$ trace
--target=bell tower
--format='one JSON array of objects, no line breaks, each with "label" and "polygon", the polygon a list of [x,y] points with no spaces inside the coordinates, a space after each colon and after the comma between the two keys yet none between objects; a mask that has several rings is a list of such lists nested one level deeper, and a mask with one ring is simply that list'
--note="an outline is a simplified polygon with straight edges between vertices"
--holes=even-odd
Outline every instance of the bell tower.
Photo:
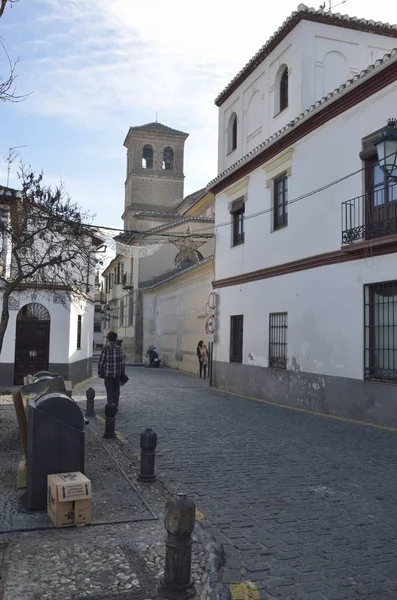
[{"label": "bell tower", "polygon": [[125,204],[123,217],[124,223],[124,228],[129,230],[135,228],[134,213],[141,211],[172,212],[183,199],[184,193],[184,145],[189,134],[176,130],[157,122],[153,122],[142,126],[131,127],[124,142],[127,152],[127,175],[125,185]]}]

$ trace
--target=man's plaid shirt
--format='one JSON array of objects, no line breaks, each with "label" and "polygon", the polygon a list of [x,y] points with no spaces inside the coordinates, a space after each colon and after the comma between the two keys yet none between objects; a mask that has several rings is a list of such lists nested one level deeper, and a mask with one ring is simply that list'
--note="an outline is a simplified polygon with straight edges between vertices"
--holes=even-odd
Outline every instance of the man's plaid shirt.
[{"label": "man's plaid shirt", "polygon": [[125,369],[125,360],[122,348],[114,343],[108,343],[102,350],[98,365],[98,375],[105,378],[118,378]]}]

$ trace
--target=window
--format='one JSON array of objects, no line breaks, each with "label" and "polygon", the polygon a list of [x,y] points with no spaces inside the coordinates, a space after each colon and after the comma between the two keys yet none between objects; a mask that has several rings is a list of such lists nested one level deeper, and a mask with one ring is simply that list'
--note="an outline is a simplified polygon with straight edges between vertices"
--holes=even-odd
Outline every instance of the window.
[{"label": "window", "polygon": [[280,82],[280,91],[279,89],[280,99],[279,110],[280,112],[287,108],[288,106],[288,67],[285,67],[281,75]]},{"label": "window", "polygon": [[128,324],[130,327],[133,323],[133,297],[132,294],[129,298],[128,311]]},{"label": "window", "polygon": [[287,226],[288,222],[288,177],[284,175],[279,178],[274,180],[274,221],[273,226],[274,230]]},{"label": "window", "polygon": [[228,137],[228,154],[234,151],[237,147],[237,117],[236,113],[232,113],[232,114],[229,120],[228,127],[227,135]]},{"label": "window", "polygon": [[145,145],[143,149],[142,158],[142,168],[147,169],[153,169],[153,150],[152,146],[148,145]]},{"label": "window", "polygon": [[282,313],[271,313],[269,316],[269,367],[272,368],[286,369],[287,365],[287,312]]},{"label": "window", "polygon": [[380,167],[376,156],[366,161],[366,190],[368,194],[366,210],[367,224],[370,225],[367,232],[371,238],[395,233],[397,228],[397,184],[395,180],[388,178],[387,175]]},{"label": "window", "polygon": [[94,321],[94,332],[101,332],[102,330],[101,321]]},{"label": "window", "polygon": [[82,327],[82,315],[78,315],[77,322],[77,350],[80,350],[81,348]]},{"label": "window", "polygon": [[231,316],[230,329],[230,362],[242,363],[243,349],[243,315],[237,315]]},{"label": "window", "polygon": [[174,153],[172,148],[168,147],[167,146],[164,150],[163,155],[163,169],[166,170],[173,170],[174,160]]},{"label": "window", "polygon": [[233,205],[231,213],[232,215],[232,245],[235,246],[244,243],[244,236],[245,238],[244,229],[244,225],[245,205],[244,200],[240,200]]},{"label": "window", "polygon": [[397,382],[397,281],[391,281],[364,286],[364,317],[365,351],[364,380],[380,380]]},{"label": "window", "polygon": [[120,321],[119,320],[120,326],[123,326],[124,324],[124,299],[121,299],[120,302],[120,313],[119,317]]}]

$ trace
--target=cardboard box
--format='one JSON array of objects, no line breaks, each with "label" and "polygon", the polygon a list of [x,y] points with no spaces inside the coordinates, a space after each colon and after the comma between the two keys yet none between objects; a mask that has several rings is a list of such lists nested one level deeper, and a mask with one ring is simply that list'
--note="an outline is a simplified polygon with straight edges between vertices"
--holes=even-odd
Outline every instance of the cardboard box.
[{"label": "cardboard box", "polygon": [[82,526],[91,523],[92,515],[92,492],[91,483],[89,479],[79,472],[52,475],[48,475],[47,482],[47,513],[55,527]]}]

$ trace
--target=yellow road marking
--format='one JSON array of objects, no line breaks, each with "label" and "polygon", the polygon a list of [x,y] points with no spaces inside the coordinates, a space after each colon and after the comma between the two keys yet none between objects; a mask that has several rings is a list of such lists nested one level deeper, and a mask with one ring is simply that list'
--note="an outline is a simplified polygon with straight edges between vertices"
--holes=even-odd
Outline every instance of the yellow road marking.
[{"label": "yellow road marking", "polygon": [[202,512],[198,509],[196,507],[195,518],[197,521],[201,521],[206,520],[206,518]]},{"label": "yellow road marking", "polygon": [[83,381],[76,384],[77,385],[72,386],[72,389],[73,391],[78,389],[91,382],[98,377],[94,376],[93,376]]},{"label": "yellow road marking", "polygon": [[231,594],[231,600],[260,600],[260,596],[259,591],[254,583],[248,582],[238,583],[230,584],[229,587]]},{"label": "yellow road marking", "polygon": [[397,433],[397,428],[377,424],[334,415],[292,406],[276,402],[241,394],[228,391],[220,388],[212,387],[211,389],[219,393],[226,394],[237,397],[243,398],[248,400],[297,412],[308,414],[315,416],[336,420],[349,423],[373,428],[395,433]]}]

